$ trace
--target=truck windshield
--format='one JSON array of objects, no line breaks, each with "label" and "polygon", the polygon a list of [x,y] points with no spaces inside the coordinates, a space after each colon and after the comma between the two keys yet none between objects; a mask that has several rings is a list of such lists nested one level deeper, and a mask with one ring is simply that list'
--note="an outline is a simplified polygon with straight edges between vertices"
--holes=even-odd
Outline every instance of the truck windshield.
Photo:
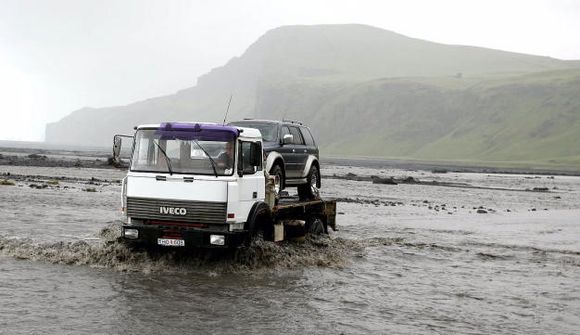
[{"label": "truck windshield", "polygon": [[165,131],[161,133],[154,129],[144,129],[136,131],[135,144],[131,164],[131,171],[165,173],[213,175],[232,175],[234,164],[234,140],[225,141],[196,139],[180,136],[175,132],[176,136],[171,136],[171,132]]}]

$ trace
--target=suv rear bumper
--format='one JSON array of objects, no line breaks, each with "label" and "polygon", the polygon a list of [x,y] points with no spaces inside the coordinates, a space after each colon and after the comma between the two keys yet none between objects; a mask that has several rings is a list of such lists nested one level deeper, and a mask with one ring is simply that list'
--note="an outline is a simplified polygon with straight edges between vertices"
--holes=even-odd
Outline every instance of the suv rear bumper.
[{"label": "suv rear bumper", "polygon": [[[173,230],[169,232],[165,228],[153,225],[122,225],[122,237],[124,241],[140,244],[155,245],[161,245],[158,239],[179,240],[183,240],[184,245],[179,247],[192,248],[190,247],[201,248],[231,248],[241,246],[247,239],[248,235],[248,231],[214,231],[203,229],[190,228],[177,231]],[[223,236],[223,244],[216,244],[211,241],[212,235],[220,241]],[[135,230],[137,233],[135,236]]]}]

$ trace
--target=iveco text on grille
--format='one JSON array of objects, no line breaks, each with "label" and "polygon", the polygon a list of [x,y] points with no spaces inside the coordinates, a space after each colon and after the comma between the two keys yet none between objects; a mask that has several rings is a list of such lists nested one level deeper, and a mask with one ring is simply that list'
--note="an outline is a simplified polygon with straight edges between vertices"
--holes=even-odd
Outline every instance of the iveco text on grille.
[{"label": "iveco text on grille", "polygon": [[160,212],[161,214],[180,215],[185,215],[187,214],[187,210],[184,208],[165,207],[161,206],[163,207],[160,207]]}]

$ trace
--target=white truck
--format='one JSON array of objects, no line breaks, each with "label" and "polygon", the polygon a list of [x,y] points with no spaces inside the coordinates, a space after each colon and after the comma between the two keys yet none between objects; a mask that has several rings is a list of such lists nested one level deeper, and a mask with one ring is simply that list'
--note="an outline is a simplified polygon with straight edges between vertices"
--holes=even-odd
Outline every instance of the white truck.
[{"label": "white truck", "polygon": [[133,136],[115,135],[113,149],[113,161],[119,161],[122,137],[132,138],[132,151],[127,175],[122,182],[122,206],[126,219],[122,228],[122,237],[128,241],[153,245],[181,247],[235,247],[249,243],[252,237],[262,233],[265,240],[280,241],[288,237],[307,233],[320,234],[328,232],[328,227],[335,229],[336,201],[317,199],[302,202],[292,198],[278,199],[274,191],[274,181],[264,171],[262,141],[260,131],[256,129],[205,123],[181,122],[166,122],[166,123],[138,126]]}]

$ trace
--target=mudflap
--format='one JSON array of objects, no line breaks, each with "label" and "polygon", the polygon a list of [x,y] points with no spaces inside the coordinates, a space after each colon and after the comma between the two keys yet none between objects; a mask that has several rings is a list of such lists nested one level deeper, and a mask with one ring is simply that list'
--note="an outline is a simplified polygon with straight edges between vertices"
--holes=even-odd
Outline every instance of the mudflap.
[{"label": "mudflap", "polygon": [[326,201],[324,205],[324,208],[322,217],[321,217],[324,222],[326,232],[328,232],[326,227],[330,227],[333,231],[337,231],[338,230],[336,226],[336,202],[337,201],[334,200],[330,201]]}]

